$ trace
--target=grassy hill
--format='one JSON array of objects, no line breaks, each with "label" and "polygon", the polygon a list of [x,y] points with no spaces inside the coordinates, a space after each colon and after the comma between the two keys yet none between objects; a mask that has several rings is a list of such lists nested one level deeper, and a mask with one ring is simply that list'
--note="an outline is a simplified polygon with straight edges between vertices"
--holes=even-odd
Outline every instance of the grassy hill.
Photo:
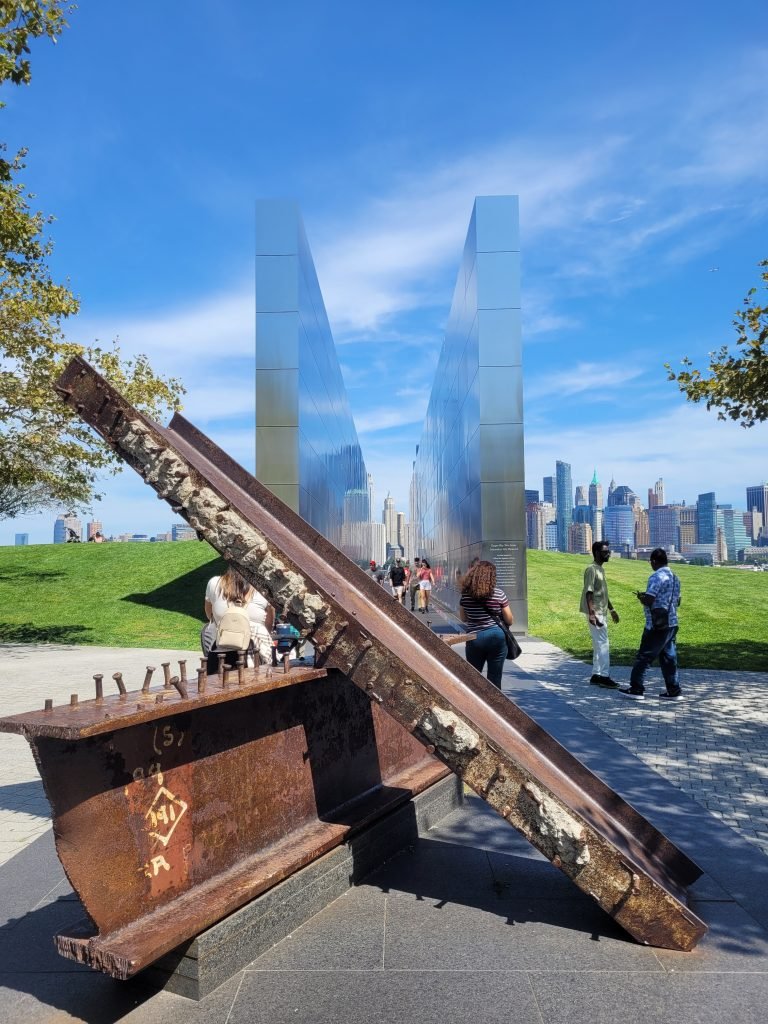
[{"label": "grassy hill", "polygon": [[[739,669],[768,672],[768,574],[732,569],[683,565],[671,567],[681,580],[682,605],[679,613],[680,627],[678,642],[681,667]],[[584,570],[591,558],[540,551],[528,551],[529,614],[530,631],[585,660],[591,660],[591,644],[584,618],[578,611]],[[632,664],[643,626],[642,608],[633,591],[644,591],[650,571],[649,563],[612,558],[606,569],[611,601],[622,619],[618,626],[610,625],[611,661],[616,664]]]},{"label": "grassy hill", "polygon": [[221,570],[224,564],[209,544],[192,541],[180,543],[68,544],[0,548],[0,642],[83,644],[134,647],[198,648],[206,581]]},{"label": "grassy hill", "polygon": [[[85,644],[134,647],[198,648],[205,584],[224,565],[207,543],[188,543],[47,545],[26,547],[0,547],[0,642]],[[722,668],[768,672],[768,574],[690,566],[674,567],[681,579],[683,599],[679,644],[681,667]],[[578,608],[586,557],[533,551],[528,552],[530,631],[585,660],[592,659],[588,632]],[[613,663],[631,664],[644,622],[634,590],[643,590],[650,570],[647,563],[615,559],[607,567],[611,598],[623,621],[610,629]]]}]

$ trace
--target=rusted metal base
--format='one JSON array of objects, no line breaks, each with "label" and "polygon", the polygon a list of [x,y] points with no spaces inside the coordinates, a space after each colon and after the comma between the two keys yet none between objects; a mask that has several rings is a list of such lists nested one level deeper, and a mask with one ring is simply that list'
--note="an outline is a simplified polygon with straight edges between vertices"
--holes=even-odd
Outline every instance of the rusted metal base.
[{"label": "rusted metal base", "polygon": [[146,694],[130,693],[2,719],[0,730],[23,733],[30,742],[52,809],[56,847],[65,870],[94,924],[57,940],[58,952],[124,980],[291,875],[449,773],[445,767],[336,671],[297,668],[290,671],[247,670],[240,686],[224,687],[215,675],[207,678],[205,693],[182,697],[174,688]]}]

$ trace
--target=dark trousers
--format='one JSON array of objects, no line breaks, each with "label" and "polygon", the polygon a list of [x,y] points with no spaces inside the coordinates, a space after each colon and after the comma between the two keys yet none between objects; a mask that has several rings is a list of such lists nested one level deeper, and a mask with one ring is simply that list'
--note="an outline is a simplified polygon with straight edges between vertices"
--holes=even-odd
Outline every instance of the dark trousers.
[{"label": "dark trousers", "polygon": [[639,648],[630,676],[630,688],[633,692],[644,693],[644,674],[657,657],[668,694],[673,696],[680,693],[675,640],[679,628],[675,626],[664,630],[654,630],[644,629]]},{"label": "dark trousers", "polygon": [[501,683],[504,663],[507,651],[506,638],[500,627],[494,626],[478,631],[476,638],[466,643],[466,661],[481,673],[487,661],[487,678],[494,685],[501,689]]}]

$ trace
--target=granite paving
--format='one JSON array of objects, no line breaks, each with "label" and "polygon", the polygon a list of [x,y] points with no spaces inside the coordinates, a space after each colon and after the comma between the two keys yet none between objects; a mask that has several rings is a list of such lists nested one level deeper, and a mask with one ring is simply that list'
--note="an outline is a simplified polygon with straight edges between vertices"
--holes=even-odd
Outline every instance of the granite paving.
[{"label": "granite paving", "polygon": [[[153,1024],[327,1022],[465,1023],[469,1019],[540,1024],[648,1024],[675,1019],[676,1024],[763,1024],[768,1003],[768,733],[762,699],[768,675],[682,671],[686,702],[662,707],[654,696],[638,706],[588,684],[590,669],[547,643],[529,637],[518,662],[506,665],[503,690],[684,849],[706,872],[690,889],[691,906],[711,929],[696,949],[688,954],[639,946],[475,795],[418,842],[320,912],[199,1003],[149,987],[140,977],[123,984],[56,956],[51,935],[82,912],[56,857],[45,797],[25,740],[0,735],[0,1020],[52,1024],[66,1022]],[[41,707],[46,697],[65,704],[71,692],[90,695],[92,673],[122,671],[131,687],[140,685],[145,666],[198,653],[62,647],[0,647],[0,714]],[[433,611],[431,621],[441,632],[456,627],[447,617]],[[655,695],[661,678],[650,675],[648,692]],[[623,683],[629,670],[617,669],[613,674]]]}]

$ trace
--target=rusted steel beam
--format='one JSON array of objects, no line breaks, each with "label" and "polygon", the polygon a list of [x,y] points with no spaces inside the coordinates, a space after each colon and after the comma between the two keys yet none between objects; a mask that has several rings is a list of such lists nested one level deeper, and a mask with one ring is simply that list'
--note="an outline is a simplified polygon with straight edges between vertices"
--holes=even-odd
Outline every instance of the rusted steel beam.
[{"label": "rusted steel beam", "polygon": [[82,701],[0,719],[0,730],[22,734],[29,740],[52,809],[55,840],[61,863],[91,919],[55,938],[59,952],[124,980],[342,842],[354,831],[379,818],[448,774],[445,767],[335,670],[292,668],[288,671],[243,669],[243,683],[224,687],[216,675],[207,676],[204,691],[183,696],[173,687],[144,688]]},{"label": "rusted steel beam", "polygon": [[157,492],[299,628],[310,636],[321,665],[340,671],[443,761],[639,941],[668,948],[691,950],[707,928],[685,905],[685,886],[700,876],[700,869],[663,835],[406,610],[391,600],[373,580],[178,414],[165,429],[144,418],[82,360],[75,359],[60,378],[56,389]]}]

